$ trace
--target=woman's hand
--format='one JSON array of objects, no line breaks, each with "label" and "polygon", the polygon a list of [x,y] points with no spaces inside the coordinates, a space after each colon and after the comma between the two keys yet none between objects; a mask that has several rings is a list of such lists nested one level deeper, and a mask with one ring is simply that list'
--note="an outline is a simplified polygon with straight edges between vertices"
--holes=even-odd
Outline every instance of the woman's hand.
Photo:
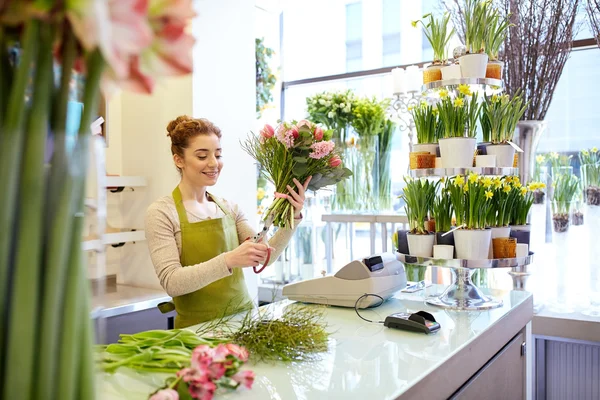
[{"label": "woman's hand", "polygon": [[269,246],[262,243],[254,243],[250,241],[245,241],[235,249],[226,253],[225,254],[225,261],[229,269],[236,268],[240,268],[252,266],[258,266],[259,264],[263,264],[267,257]]},{"label": "woman's hand", "polygon": [[292,179],[297,188],[297,193],[289,184],[287,187],[289,193],[285,196],[295,209],[294,216],[297,219],[301,217],[301,213],[305,199],[305,192],[312,178],[310,175],[302,185],[296,178]]}]

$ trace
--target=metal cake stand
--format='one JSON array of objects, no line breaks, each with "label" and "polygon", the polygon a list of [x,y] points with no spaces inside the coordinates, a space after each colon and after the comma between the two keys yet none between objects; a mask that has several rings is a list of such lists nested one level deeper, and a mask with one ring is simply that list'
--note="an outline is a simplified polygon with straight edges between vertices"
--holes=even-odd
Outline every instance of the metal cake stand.
[{"label": "metal cake stand", "polygon": [[480,86],[480,89],[485,92],[498,92],[504,90],[504,83],[502,80],[487,78],[461,78],[459,79],[449,79],[430,82],[422,86],[422,91],[426,92],[442,88],[452,90],[456,88],[460,85],[469,85],[472,87],[475,85]]},{"label": "metal cake stand", "polygon": [[426,303],[447,309],[455,310],[474,311],[488,310],[502,306],[502,300],[485,295],[471,280],[471,276],[478,269],[506,268],[521,269],[533,262],[533,252],[529,252],[529,256],[516,258],[474,260],[454,259],[437,259],[425,257],[405,255],[401,253],[397,253],[397,259],[403,263],[408,264],[427,267],[429,266],[449,268],[452,274],[452,282],[440,296],[431,296],[426,299]]},{"label": "metal cake stand", "polygon": [[410,176],[414,178],[437,177],[451,177],[459,175],[467,175],[470,173],[475,173],[479,175],[492,176],[501,176],[518,175],[518,168],[502,167],[468,167],[464,168],[432,168],[414,169],[409,172]]}]

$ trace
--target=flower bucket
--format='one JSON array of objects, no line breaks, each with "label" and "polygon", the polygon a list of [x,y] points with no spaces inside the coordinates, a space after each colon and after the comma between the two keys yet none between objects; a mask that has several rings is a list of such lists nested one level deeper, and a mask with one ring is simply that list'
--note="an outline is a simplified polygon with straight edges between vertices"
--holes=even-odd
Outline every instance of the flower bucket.
[{"label": "flower bucket", "polygon": [[496,238],[492,239],[493,249],[494,258],[498,259],[501,258],[516,258],[516,250],[517,242],[515,238],[507,238],[501,237],[503,238]]},{"label": "flower bucket", "polygon": [[515,149],[511,145],[507,144],[491,144],[487,146],[486,151],[488,155],[496,155],[496,167],[513,167],[514,163]]},{"label": "flower bucket", "polygon": [[473,160],[476,148],[476,138],[456,137],[448,138],[440,139],[439,142],[443,168],[465,168],[473,166]]},{"label": "flower bucket", "polygon": [[409,233],[407,236],[408,240],[409,254],[413,256],[429,257],[433,257],[433,248],[435,237],[435,235],[431,234],[420,235],[414,234]]},{"label": "flower bucket", "polygon": [[488,57],[487,54],[467,54],[459,58],[460,68],[461,66],[461,74],[463,78],[486,78],[486,73],[488,61]]},{"label": "flower bucket", "polygon": [[496,79],[500,80],[502,79],[502,75],[504,64],[504,62],[495,60],[497,61],[490,61],[487,63],[486,72],[486,78]]},{"label": "flower bucket", "polygon": [[477,155],[475,158],[475,166],[484,168],[485,167],[496,167],[496,155],[489,155],[485,154],[487,155]]},{"label": "flower bucket", "polygon": [[441,72],[442,66],[439,64],[433,64],[424,69],[423,74],[423,84],[426,84],[431,82],[438,81],[442,79],[442,70]]},{"label": "flower bucket", "polygon": [[457,79],[458,79],[462,78],[460,65],[448,65],[450,66],[442,67],[441,70],[442,76],[442,80]]},{"label": "flower bucket", "polygon": [[397,239],[398,241],[397,246],[398,252],[407,255],[409,254],[409,249],[407,235],[408,231],[406,230],[398,230],[397,233]]},{"label": "flower bucket", "polygon": [[488,259],[489,251],[491,240],[491,229],[476,230],[460,229],[454,232],[455,247],[457,259],[476,260],[481,260]]},{"label": "flower bucket", "polygon": [[[491,237],[492,241],[493,242],[493,239],[500,238],[510,238],[511,228],[507,226],[508,227],[492,227],[491,230]],[[489,257],[490,259],[497,258],[495,255],[493,247],[493,243],[489,243],[490,244],[489,253]]]},{"label": "flower bucket", "polygon": [[439,144],[435,143],[420,143],[418,144],[414,144],[413,147],[413,152],[420,153],[426,152],[430,154],[437,155],[439,150]]}]

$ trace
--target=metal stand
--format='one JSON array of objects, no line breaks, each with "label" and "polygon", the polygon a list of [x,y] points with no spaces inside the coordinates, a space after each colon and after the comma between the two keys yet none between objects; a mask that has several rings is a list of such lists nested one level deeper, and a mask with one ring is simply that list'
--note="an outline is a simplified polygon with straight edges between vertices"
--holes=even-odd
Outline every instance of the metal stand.
[{"label": "metal stand", "polygon": [[426,299],[426,303],[443,308],[454,310],[477,311],[492,309],[502,306],[503,302],[499,299],[494,299],[483,294],[479,288],[472,283],[471,277],[475,271],[474,269],[451,268],[453,283],[439,296],[432,296]]}]

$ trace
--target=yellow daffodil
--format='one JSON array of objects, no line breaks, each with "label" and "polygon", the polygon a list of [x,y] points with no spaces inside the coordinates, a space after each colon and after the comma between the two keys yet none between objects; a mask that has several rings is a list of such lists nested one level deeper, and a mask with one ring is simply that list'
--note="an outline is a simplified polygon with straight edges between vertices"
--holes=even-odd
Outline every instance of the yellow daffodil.
[{"label": "yellow daffodil", "polygon": [[514,181],[513,183],[513,187],[518,189],[522,188],[522,184],[520,182]]},{"label": "yellow daffodil", "polygon": [[598,148],[597,147],[593,147],[591,150],[592,153],[596,153],[598,152]]},{"label": "yellow daffodil", "polygon": [[460,84],[458,87],[458,92],[466,96],[471,96],[472,94],[471,89],[470,91],[470,86],[466,84]]},{"label": "yellow daffodil", "polygon": [[417,26],[418,21],[412,21],[411,24],[413,28],[416,28]]},{"label": "yellow daffodil", "polygon": [[493,181],[494,187],[496,189],[500,189],[502,186],[502,182],[500,178],[496,177]]},{"label": "yellow daffodil", "polygon": [[462,186],[465,182],[465,180],[463,176],[461,175],[457,175],[454,182],[456,186]]},{"label": "yellow daffodil", "polygon": [[466,184],[463,186],[463,190],[465,193],[468,192],[469,188],[469,186],[470,185]]},{"label": "yellow daffodil", "polygon": [[550,155],[551,158],[555,160],[559,158],[559,157],[558,153],[554,152],[553,151]]},{"label": "yellow daffodil", "polygon": [[439,112],[440,111],[436,108],[438,107],[433,107],[432,110],[433,115],[436,115],[437,116]]},{"label": "yellow daffodil", "polygon": [[485,196],[487,200],[490,200],[493,196],[493,192],[488,190],[488,191],[485,192]]},{"label": "yellow daffodil", "polygon": [[441,183],[445,183],[446,179],[445,177],[441,177],[440,179]]},{"label": "yellow daffodil", "polygon": [[509,193],[512,189],[510,185],[506,185],[506,183],[503,187],[503,191],[506,193]]},{"label": "yellow daffodil", "polygon": [[262,188],[258,188],[257,193],[257,200],[262,200],[265,196],[265,190]]},{"label": "yellow daffodil", "polygon": [[525,195],[528,191],[529,190],[525,187],[521,187],[520,189],[522,197],[523,196],[525,196]]},{"label": "yellow daffodil", "polygon": [[538,182],[537,185],[538,189],[542,189],[546,188],[546,184],[542,183],[543,182]]},{"label": "yellow daffodil", "polygon": [[545,157],[543,155],[540,155],[536,156],[536,162],[539,164],[541,164],[545,162]]},{"label": "yellow daffodil", "polygon": [[482,180],[482,185],[487,189],[491,187],[493,183],[493,180],[489,177],[484,177]]},{"label": "yellow daffodil", "polygon": [[589,156],[589,152],[587,150],[583,150],[581,153],[585,156]]},{"label": "yellow daffodil", "polygon": [[426,108],[428,105],[428,103],[424,100],[423,99],[420,103],[421,108]]},{"label": "yellow daffodil", "polygon": [[471,173],[468,178],[470,183],[475,183],[477,182],[479,177],[478,176],[477,174],[473,173]]},{"label": "yellow daffodil", "polygon": [[454,106],[458,108],[462,108],[464,105],[464,99],[462,98],[456,98],[454,101]]},{"label": "yellow daffodil", "polygon": [[447,97],[448,97],[448,90],[444,89],[440,89],[442,90],[439,90],[439,95],[441,99],[443,99]]},{"label": "yellow daffodil", "polygon": [[508,183],[508,184],[513,182],[513,177],[511,176],[507,176],[504,178],[504,182],[507,183]]},{"label": "yellow daffodil", "polygon": [[494,94],[493,96],[492,94],[492,100],[491,98],[492,103],[497,103],[500,99],[498,95]]},{"label": "yellow daffodil", "polygon": [[408,107],[408,111],[411,111],[415,108],[414,105],[409,105]]}]

